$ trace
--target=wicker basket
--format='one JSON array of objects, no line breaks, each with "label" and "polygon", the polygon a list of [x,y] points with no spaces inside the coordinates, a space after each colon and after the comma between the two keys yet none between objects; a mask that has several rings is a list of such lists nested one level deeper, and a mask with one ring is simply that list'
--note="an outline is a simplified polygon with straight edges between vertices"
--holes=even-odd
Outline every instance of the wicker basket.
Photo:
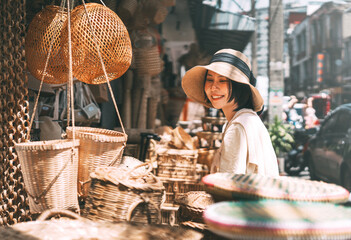
[{"label": "wicker basket", "polygon": [[[90,175],[98,166],[111,166],[118,165],[121,160],[127,139],[127,135],[117,131],[88,127],[75,127],[75,138],[80,139],[78,173],[78,193],[83,198],[87,197],[90,185]],[[69,139],[73,138],[73,127],[67,127],[66,132]]]},{"label": "wicker basket", "polygon": [[[73,75],[80,81],[90,84],[98,84],[107,82],[100,62],[98,51],[99,48],[108,76],[109,80],[117,79],[125,73],[131,64],[132,50],[129,34],[124,24],[114,11],[100,4],[94,3],[87,3],[86,8],[94,33],[92,33],[88,19],[83,5],[77,6],[71,13],[72,45]],[[62,39],[68,39],[68,32],[65,24],[62,34]],[[65,57],[68,58],[68,44],[64,43],[63,48],[65,52]],[[94,40],[94,34],[99,46],[97,47]]]},{"label": "wicker basket", "polygon": [[[39,12],[33,19],[28,28],[25,41],[26,60],[28,69],[33,76],[41,81],[43,75],[47,57],[50,52],[50,57],[43,82],[56,84],[68,82],[68,70],[61,48],[61,33],[64,24],[67,18],[67,13],[60,10],[59,6],[49,5]],[[50,51],[50,47],[52,44],[51,51]]]},{"label": "wicker basket", "polygon": [[149,172],[151,168],[146,171],[135,171],[135,169],[146,166],[142,164],[135,167],[131,170],[123,167],[101,167],[91,174],[92,183],[83,215],[92,220],[103,220],[116,222],[123,221],[129,221],[141,223],[160,223],[161,219],[160,207],[164,200],[164,188],[161,182],[154,175]]},{"label": "wicker basket", "polygon": [[190,180],[196,180],[196,172],[197,154],[197,150],[186,150],[170,149],[164,152],[157,152],[157,166],[158,166],[156,175],[163,178],[173,179]]},{"label": "wicker basket", "polygon": [[163,183],[164,186],[166,191],[166,197],[165,204],[170,205],[174,205],[175,203],[175,199],[180,197],[189,192],[194,191],[202,191],[205,189],[203,184],[199,182],[195,181],[178,180],[174,179],[172,180],[165,178],[160,178]]},{"label": "wicker basket", "polygon": [[45,210],[54,208],[79,210],[77,192],[78,153],[79,140],[71,141],[73,140],[51,140],[46,141],[19,143],[15,144],[15,146],[21,166],[24,179],[25,188],[29,196],[29,205],[31,213],[40,213]]}]

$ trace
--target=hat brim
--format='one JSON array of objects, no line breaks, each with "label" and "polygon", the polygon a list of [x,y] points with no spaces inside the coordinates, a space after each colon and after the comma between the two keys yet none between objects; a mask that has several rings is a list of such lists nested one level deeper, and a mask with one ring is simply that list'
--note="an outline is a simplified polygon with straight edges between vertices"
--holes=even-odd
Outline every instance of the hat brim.
[{"label": "hat brim", "polygon": [[212,104],[206,100],[204,89],[206,71],[210,70],[228,78],[230,80],[249,85],[252,93],[253,110],[257,112],[262,110],[264,102],[262,97],[258,90],[254,86],[249,83],[249,79],[238,69],[227,63],[221,62],[214,62],[210,64],[202,66],[196,66],[187,71],[184,76],[182,80],[182,87],[187,96],[193,100],[206,106],[206,107],[213,108]]}]

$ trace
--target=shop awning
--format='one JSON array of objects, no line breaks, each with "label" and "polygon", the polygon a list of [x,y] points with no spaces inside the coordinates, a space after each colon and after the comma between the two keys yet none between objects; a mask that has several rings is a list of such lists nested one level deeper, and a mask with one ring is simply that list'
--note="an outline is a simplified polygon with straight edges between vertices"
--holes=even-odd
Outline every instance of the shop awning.
[{"label": "shop awning", "polygon": [[190,13],[198,42],[201,48],[212,54],[218,50],[224,48],[232,48],[241,51],[243,51],[247,44],[249,43],[251,36],[255,29],[255,19],[237,12],[223,12],[211,6],[202,4],[202,1],[196,0],[190,0],[188,1]]}]

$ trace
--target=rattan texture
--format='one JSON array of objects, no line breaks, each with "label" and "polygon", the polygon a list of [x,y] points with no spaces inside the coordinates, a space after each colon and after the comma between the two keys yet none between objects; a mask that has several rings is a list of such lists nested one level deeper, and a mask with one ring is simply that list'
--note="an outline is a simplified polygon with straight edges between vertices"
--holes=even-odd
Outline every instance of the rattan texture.
[{"label": "rattan texture", "polygon": [[92,182],[91,188],[87,200],[86,206],[82,215],[89,219],[94,220],[103,220],[116,222],[127,221],[142,223],[160,223],[161,217],[160,207],[164,200],[164,188],[162,184],[153,174],[148,171],[139,172],[132,174],[133,168],[132,170],[121,167],[101,167],[91,174]]},{"label": "rattan texture", "polygon": [[[62,40],[68,42],[68,38],[61,38],[61,33],[67,18],[67,12],[63,11],[59,6],[48,5],[34,17],[28,28],[25,40],[26,61],[28,69],[33,76],[39,80],[41,80],[44,74],[43,82],[56,84],[68,82],[68,68],[61,48],[62,44]],[[50,51],[50,57],[45,74],[44,75],[45,64]]]},{"label": "rattan texture", "polygon": [[150,48],[135,48],[133,52],[135,56],[135,66],[138,74],[141,75],[147,75],[154,76],[160,73],[163,69],[163,62],[160,58],[159,53],[157,46],[154,46]]},{"label": "rattan texture", "polygon": [[19,0],[17,1],[2,1],[0,5],[0,25],[2,30],[0,36],[1,47],[0,50],[0,64],[1,68],[0,79],[0,120],[1,124],[0,131],[1,136],[0,141],[1,150],[0,157],[0,184],[1,188],[0,195],[0,225],[11,225],[16,223],[31,220],[31,215],[29,210],[27,194],[24,189],[23,175],[21,171],[21,165],[14,147],[15,142],[23,142],[27,138],[29,121],[28,84],[26,73],[25,54],[24,48],[26,27],[26,0]]},{"label": "rattan texture", "polygon": [[71,141],[73,140],[52,140],[45,141],[18,143],[15,147],[21,164],[26,192],[29,196],[29,205],[31,213],[40,213],[48,209],[56,208],[65,209],[79,210],[77,192],[78,153],[79,140]]},{"label": "rattan texture", "polygon": [[[118,165],[122,158],[124,148],[127,141],[127,135],[123,133],[116,131],[99,128],[87,127],[75,127],[75,138],[80,140],[79,152],[78,175],[78,193],[83,198],[87,197],[90,185],[90,174],[95,171],[96,168],[101,166]],[[73,127],[67,127],[66,132],[69,139],[73,139]]]},{"label": "rattan texture", "polygon": [[[130,66],[132,57],[132,49],[129,34],[125,26],[122,21],[114,11],[100,4],[94,3],[87,3],[86,7],[89,17],[88,19],[83,5],[80,5],[73,9],[71,14],[72,48],[73,74],[78,80],[90,84],[98,84],[106,82],[106,78],[101,64],[98,51],[100,50],[101,55],[109,80],[110,81],[118,78],[124,74]],[[68,33],[66,23],[63,28],[62,35],[62,39],[67,39]],[[63,49],[65,53],[65,58],[68,58],[68,43],[63,43]],[[97,47],[94,40],[97,40]],[[90,26],[92,25],[93,33]]]},{"label": "rattan texture", "polygon": [[202,178],[206,191],[215,196],[215,198],[226,200],[251,199],[280,199],[298,201],[328,202],[339,203],[347,202],[349,198],[349,192],[344,188],[335,184],[327,183],[320,181],[313,181],[300,178],[284,176],[276,177],[263,176],[258,174],[246,174],[218,173],[210,174]]}]

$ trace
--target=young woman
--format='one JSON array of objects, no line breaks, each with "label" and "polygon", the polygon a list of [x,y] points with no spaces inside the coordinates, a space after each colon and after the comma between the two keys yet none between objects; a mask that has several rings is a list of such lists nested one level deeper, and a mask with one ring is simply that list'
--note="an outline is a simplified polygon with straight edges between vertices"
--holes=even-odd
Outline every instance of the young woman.
[{"label": "young woman", "polygon": [[277,159],[267,130],[257,113],[263,110],[263,100],[259,92],[255,87],[256,81],[251,71],[251,66],[247,57],[241,52],[231,49],[222,49],[214,54],[209,65],[203,66],[196,66],[186,72],[182,80],[182,86],[188,97],[208,107],[221,109],[228,121],[224,129],[221,146],[218,150],[213,162],[211,172],[215,171],[247,174],[254,173],[270,176],[278,176],[279,174]]}]

